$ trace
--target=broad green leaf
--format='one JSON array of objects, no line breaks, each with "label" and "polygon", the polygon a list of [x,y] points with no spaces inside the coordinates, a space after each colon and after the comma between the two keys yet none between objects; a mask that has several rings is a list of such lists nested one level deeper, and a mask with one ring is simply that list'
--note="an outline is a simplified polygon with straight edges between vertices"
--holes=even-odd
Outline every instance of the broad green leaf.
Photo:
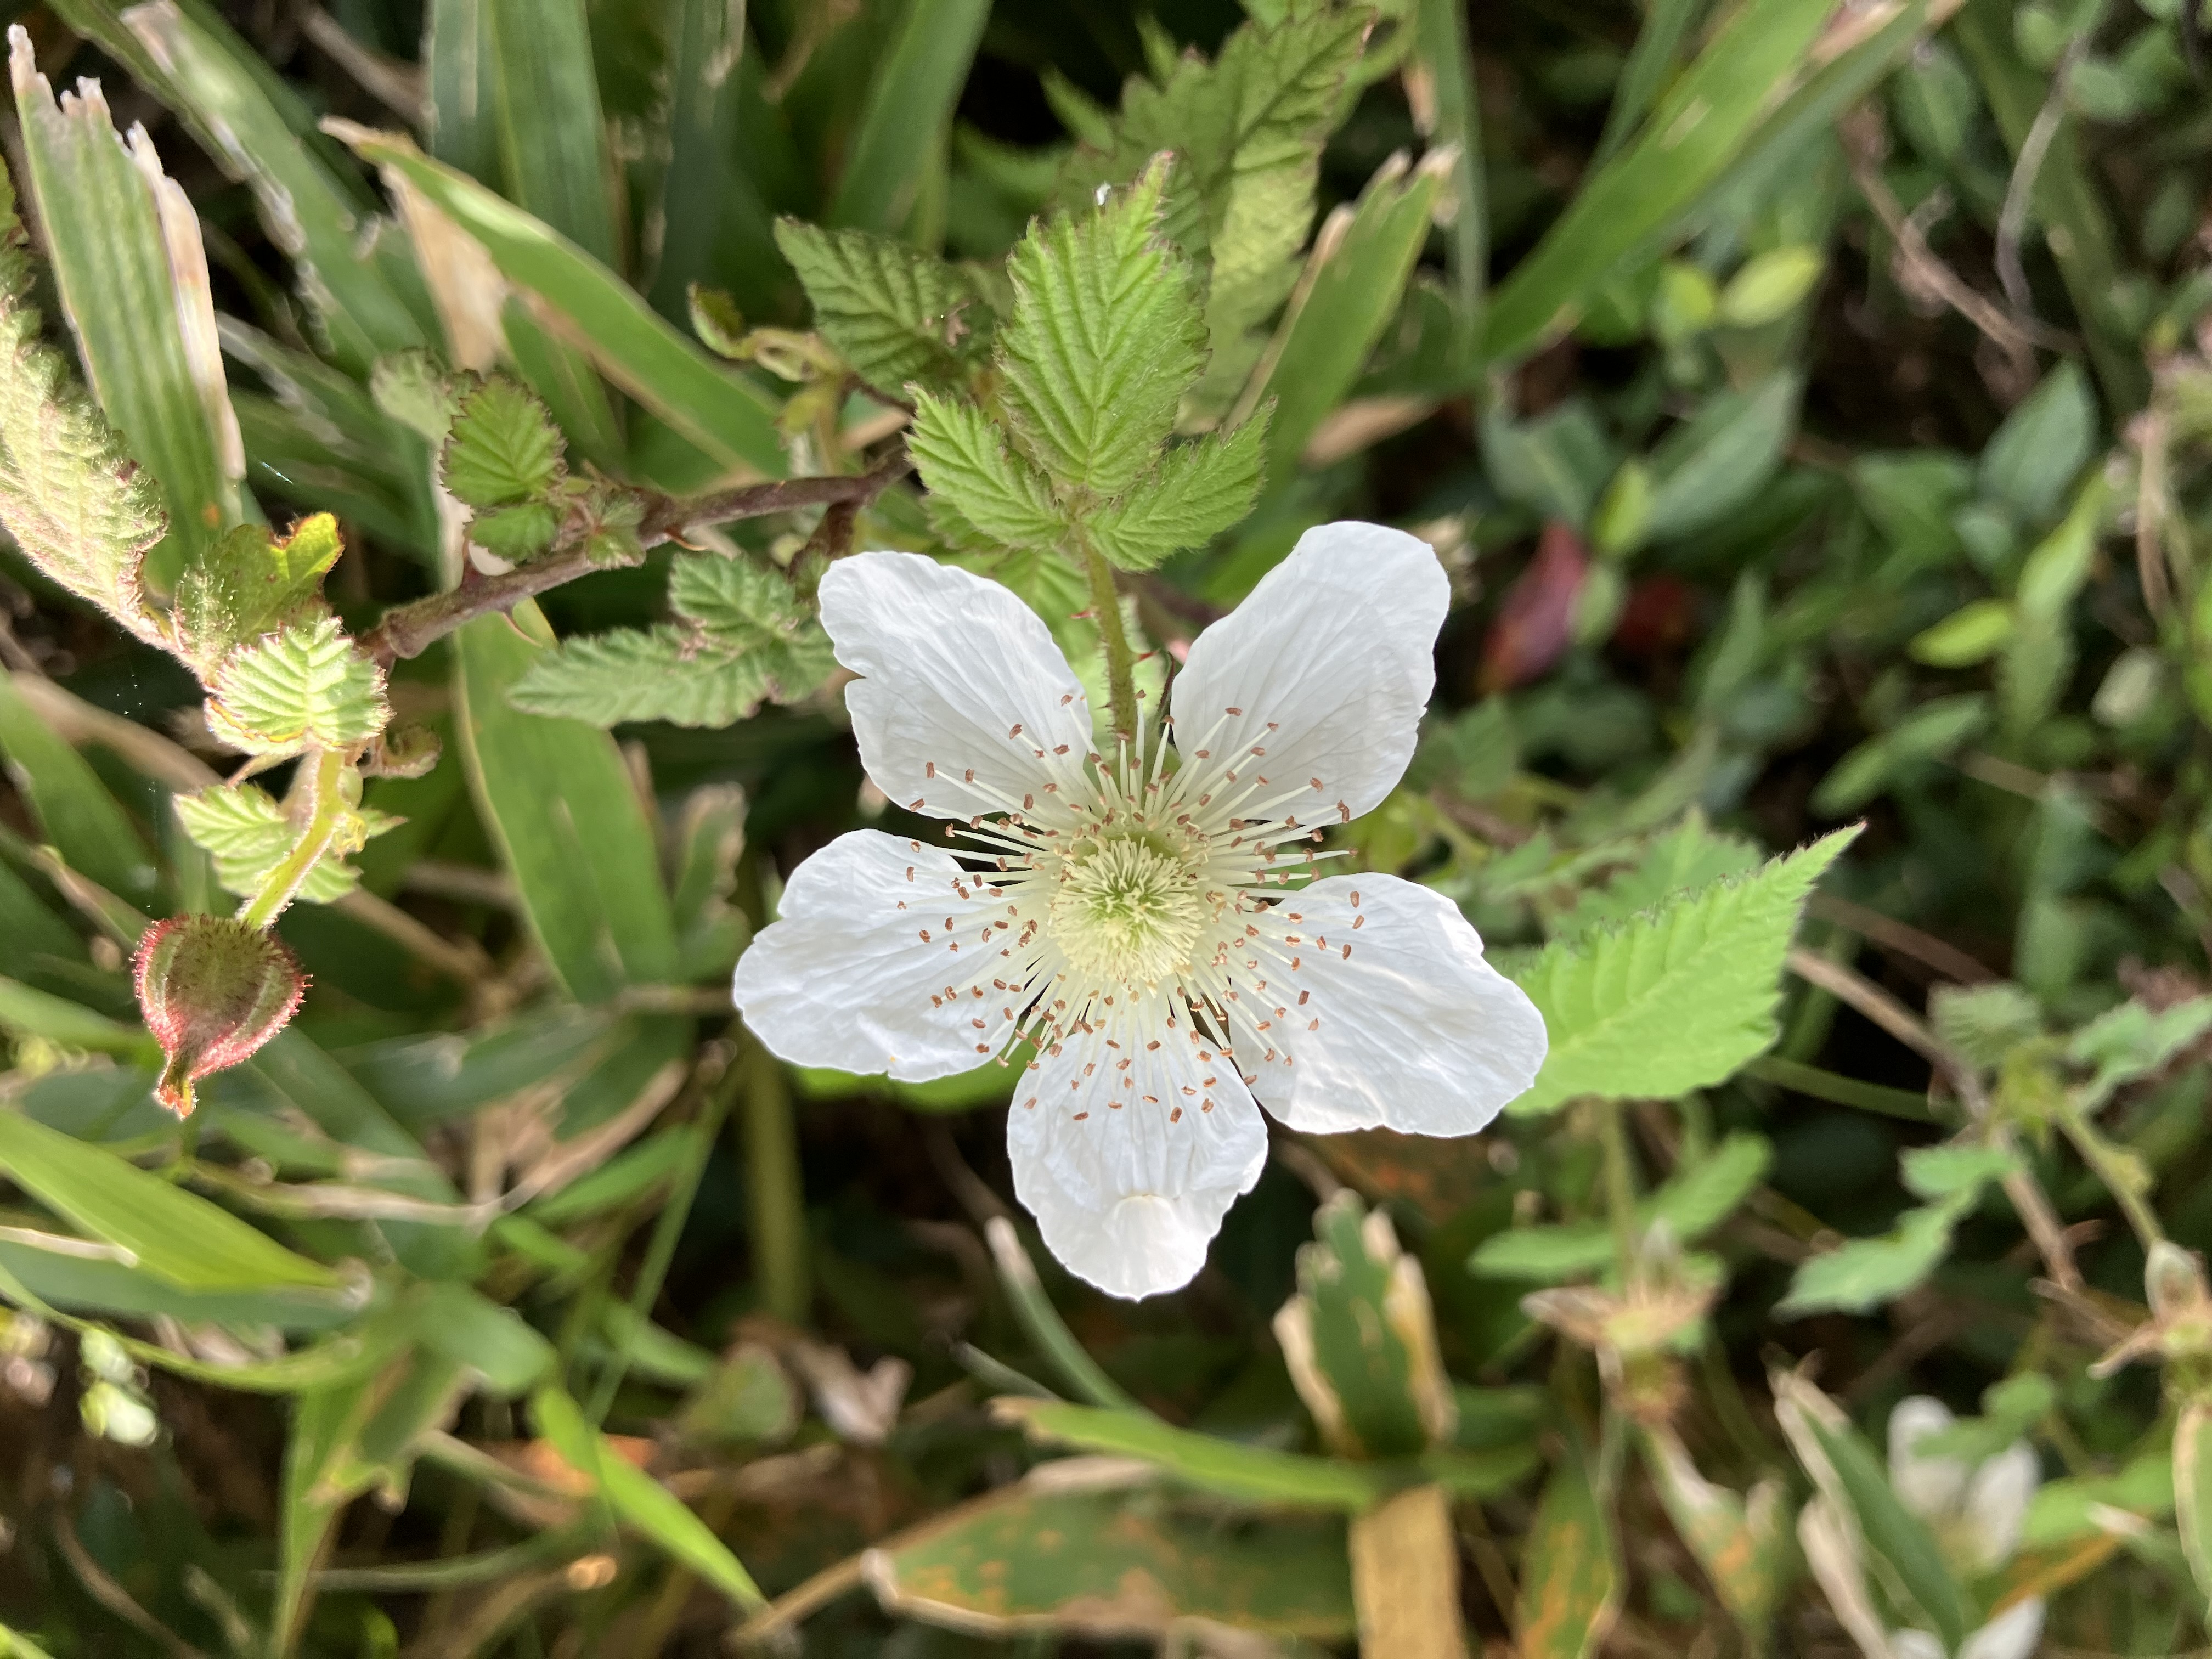
[{"label": "broad green leaf", "polygon": [[207,712],[210,730],[248,754],[290,754],[309,746],[337,750],[365,742],[382,729],[390,718],[381,671],[345,636],[337,618],[326,616],[265,637],[229,656],[215,676]]},{"label": "broad green leaf", "polygon": [[702,283],[740,281],[748,303],[784,285],[784,274],[775,269],[773,219],[762,191],[773,173],[748,146],[760,133],[762,66],[747,34],[745,9],[730,0],[672,0],[661,15],[666,44],[666,165],[661,179],[658,213],[665,229],[649,294],[656,308],[669,318],[682,318],[690,289]]},{"label": "broad green leaf", "polygon": [[607,1000],[628,983],[665,983],[675,968],[674,930],[651,830],[613,739],[575,721],[545,718],[513,708],[508,698],[517,682],[546,655],[544,625],[533,605],[517,606],[514,624],[495,616],[473,622],[456,635],[455,670],[461,748],[479,811],[515,885],[521,913],[562,986],[580,1002]]},{"label": "broad green leaf", "polygon": [[1921,1198],[1936,1200],[1963,1195],[1970,1198],[1978,1195],[1984,1186],[2021,1170],[2020,1157],[2007,1147],[1972,1142],[1959,1142],[1909,1150],[1900,1155],[1902,1178],[1907,1188]]},{"label": "broad green leaf", "polygon": [[0,1111],[0,1164],[11,1180],[92,1237],[116,1247],[143,1268],[186,1289],[212,1291],[294,1286],[335,1289],[340,1281],[330,1269],[296,1255],[230,1213],[105,1151],[52,1129],[17,1113]]},{"label": "broad green leaf", "polygon": [[1173,427],[1178,402],[1201,366],[1203,327],[1189,289],[1190,271],[1160,238],[1159,216],[1169,170],[1156,165],[1096,212],[1061,215],[1039,224],[1015,249],[1007,266],[1016,297],[1000,336],[1008,416],[1027,450],[1062,489],[1097,501],[1114,499],[1151,469]]},{"label": "broad green leaf", "polygon": [[1147,569],[1173,551],[1203,546],[1243,520],[1251,509],[1261,485],[1261,457],[1267,442],[1270,418],[1265,410],[1228,433],[1214,433],[1200,441],[1170,449],[1156,475],[1138,483],[1126,496],[1094,514],[1085,528],[1094,544],[1115,565],[1125,569]]},{"label": "broad green leaf", "polygon": [[988,0],[906,0],[861,102],[858,131],[852,136],[843,169],[824,216],[830,223],[884,234],[901,231],[914,212],[927,169],[944,163],[937,159],[990,10]]},{"label": "broad green leaf", "polygon": [[500,161],[488,0],[433,0],[426,6],[422,42],[424,82],[424,137],[431,155],[458,171],[488,183],[498,183]]},{"label": "broad green leaf", "polygon": [[307,617],[319,605],[322,579],[343,551],[337,522],[329,513],[317,513],[300,521],[287,536],[279,539],[258,523],[236,526],[212,543],[186,568],[177,585],[170,623],[181,653],[205,673],[212,673],[233,649]]},{"label": "broad green leaf", "polygon": [[167,507],[170,536],[151,556],[148,586],[166,592],[189,556],[220,529],[251,515],[242,489],[243,450],[228,398],[197,217],[179,187],[164,174],[143,127],[125,143],[95,82],[59,104],[36,66],[28,36],[11,29],[11,70],[30,179],[58,288],[93,387],[109,421],[128,435],[132,453],[155,476]]},{"label": "broad green leaf", "polygon": [[657,313],[616,274],[555,229],[468,177],[421,154],[405,137],[333,122],[331,129],[366,160],[404,179],[481,244],[507,280],[539,297],[607,376],[720,466],[780,476],[787,465],[775,422],[776,402],[753,383],[720,367]]},{"label": "broad green leaf", "polygon": [[[1737,1132],[1728,1136],[1704,1158],[1672,1177],[1636,1204],[1637,1228],[1644,1232],[1663,1220],[1678,1243],[1696,1243],[1729,1218],[1762,1182],[1771,1162],[1771,1147],[1763,1136]],[[1615,1243],[1609,1224],[1596,1222],[1575,1224],[1516,1227],[1495,1234],[1478,1247],[1468,1262],[1471,1270],[1491,1276],[1554,1283],[1602,1269],[1614,1260]]]},{"label": "broad green leaf", "polygon": [[[1212,360],[1191,400],[1196,416],[1216,420],[1233,404],[1264,346],[1261,329],[1291,292],[1313,215],[1321,149],[1346,106],[1346,86],[1372,15],[1360,7],[1314,7],[1270,20],[1255,19],[1231,33],[1212,64],[1193,53],[1155,67],[1154,79],[1130,82],[1120,112],[1071,158],[1060,196],[1070,208],[1090,203],[1098,185],[1122,185],[1138,176],[1161,151],[1174,151],[1178,160],[1168,205],[1167,233],[1188,257],[1207,270],[1205,322]],[[1395,285],[1383,303],[1395,304]]]},{"label": "broad green leaf", "polygon": [[1602,886],[1587,888],[1578,896],[1573,909],[1551,924],[1554,939],[1579,939],[1606,926],[1624,923],[1638,913],[1656,909],[1676,895],[1705,886],[1722,878],[1747,874],[1762,862],[1757,845],[1743,838],[1711,830],[1700,812],[1692,811],[1676,829],[1649,842],[1636,862],[1607,879]]},{"label": "broad green leaf", "polygon": [[1006,1637],[1038,1630],[1097,1638],[1161,1638],[1182,1620],[1272,1636],[1327,1642],[1351,1636],[1355,1623],[1342,1521],[1332,1516],[1265,1516],[1224,1529],[1214,1517],[1163,1505],[1151,1495],[1053,1491],[1016,1486],[951,1510],[886,1541],[872,1559],[871,1584],[889,1612],[923,1621]]},{"label": "broad green leaf", "polygon": [[161,1060],[159,1047],[142,1026],[110,1018],[82,1004],[0,975],[0,1030],[17,1031],[70,1048],[116,1054],[140,1066],[158,1068]]},{"label": "broad green leaf", "polygon": [[1802,376],[1786,370],[1746,392],[1721,393],[1709,400],[1695,417],[1670,434],[1650,455],[1654,486],[1645,529],[1650,540],[1663,542],[1696,534],[1748,503],[1773,475],[1796,425]]},{"label": "broad green leaf", "polygon": [[0,671],[0,761],[5,761],[8,776],[30,805],[40,835],[70,866],[113,893],[142,904],[151,900],[159,886],[159,872],[137,829],[87,762],[37,714],[9,674]]},{"label": "broad green leaf", "polygon": [[621,1522],[650,1539],[674,1559],[715,1587],[738,1606],[750,1609],[765,1605],[765,1598],[739,1561],[704,1523],[650,1476],[624,1460],[586,1420],[574,1401],[556,1385],[547,1384],[532,1395],[531,1414],[538,1431],[565,1462],[591,1480]]},{"label": "broad green leaf", "polygon": [[2026,525],[2037,526],[2049,520],[2089,456],[2095,435],[2096,408],[2086,379],[2077,364],[2061,358],[2033,392],[2014,406],[1984,450],[1978,469],[1981,493],[2007,505]]},{"label": "broad green leaf", "polygon": [[1310,1457],[1230,1441],[1173,1426],[1146,1413],[1010,1397],[995,1402],[994,1410],[1042,1441],[1152,1463],[1186,1486],[1248,1503],[1357,1511],[1385,1495],[1389,1487],[1380,1471],[1350,1461]]},{"label": "broad green leaf", "polygon": [[605,266],[617,264],[614,219],[608,197],[609,173],[605,131],[585,0],[483,0],[499,155],[509,198]]},{"label": "broad green leaf", "polygon": [[121,19],[163,74],[150,88],[182,112],[228,172],[252,186],[265,228],[299,269],[301,293],[340,365],[363,373],[378,356],[425,343],[421,293],[393,226],[375,223],[357,185],[337,174],[316,149],[330,147],[313,132],[312,116],[295,97],[287,102],[272,93],[267,65],[209,12],[165,0],[129,7]]},{"label": "broad green leaf", "polygon": [[422,1339],[428,1346],[483,1376],[494,1393],[512,1396],[524,1395],[545,1378],[556,1362],[552,1346],[516,1313],[459,1283],[445,1282],[421,1285]]},{"label": "broad green leaf", "polygon": [[1271,348],[1264,374],[1243,393],[1241,408],[1264,392],[1275,404],[1267,447],[1267,475],[1279,486],[1296,476],[1300,457],[1326,417],[1345,400],[1398,310],[1409,278],[1426,239],[1446,173],[1430,161],[1407,173],[1401,158],[1376,170],[1346,221],[1338,220],[1317,238],[1311,264]]},{"label": "broad green leaf", "polygon": [[1825,0],[1751,0],[1727,17],[1697,58],[1673,83],[1635,139],[1593,175],[1585,178],[1566,210],[1494,294],[1482,346],[1486,358],[1501,364],[1517,361],[1573,325],[1597,291],[1640,251],[1656,251],[1683,222],[1743,151],[1747,142],[1810,68],[1810,54],[1832,9]]},{"label": "broad green leaf", "polygon": [[698,727],[726,726],[749,716],[764,701],[792,702],[814,690],[835,666],[828,639],[783,576],[744,559],[698,555],[678,557],[672,569],[671,597],[681,621],[648,631],[624,629],[569,641],[536,660],[514,687],[510,699],[518,709],[549,717],[583,720],[601,726],[653,718]]},{"label": "broad green leaf", "polygon": [[[118,1260],[44,1249],[19,1238],[0,1243],[0,1286],[11,1282],[40,1304],[72,1314],[144,1320],[164,1315],[188,1323],[217,1322],[305,1334],[328,1332],[359,1318],[355,1299],[330,1291],[301,1286],[244,1290],[194,1291]],[[262,1374],[240,1386],[283,1393],[320,1379],[325,1371],[349,1372],[359,1368],[356,1344],[320,1352],[310,1347],[292,1357],[284,1370]],[[82,1242],[71,1237],[63,1242],[82,1249]],[[144,1083],[150,1093],[152,1073],[148,1073]]]},{"label": "broad green leaf", "polygon": [[1536,419],[1516,423],[1495,405],[1484,413],[1480,429],[1484,466],[1492,485],[1507,500],[1543,517],[1579,526],[1587,524],[1599,492],[1616,467],[1617,453],[1587,398],[1571,396]]},{"label": "broad green leaf", "polygon": [[[216,878],[226,890],[243,897],[258,892],[265,878],[295,847],[305,826],[295,823],[283,804],[258,787],[246,785],[216,786],[173,798],[176,813],[191,840],[214,858]],[[326,904],[358,886],[360,872],[344,861],[343,854],[396,824],[396,820],[374,809],[343,809],[331,851],[316,862],[299,890],[301,899]]]},{"label": "broad green leaf", "polygon": [[1576,943],[1553,943],[1517,978],[1546,1018],[1551,1048],[1535,1085],[1509,1108],[1521,1115],[1549,1111],[1581,1095],[1668,1098],[1721,1081],[1772,1042],[1782,965],[1804,900],[1820,874],[1858,832],[1840,830],[1741,879],[1723,880],[1609,932]]},{"label": "broad green leaf", "polygon": [[1069,532],[1068,518],[1053,500],[1049,482],[1019,454],[1010,453],[1003,435],[976,404],[916,389],[916,414],[908,443],[929,494],[927,505],[933,518],[952,540],[970,541],[979,536],[990,546],[1049,548],[1060,545]]},{"label": "broad green leaf", "polygon": [[1927,763],[1949,758],[1986,729],[1990,722],[1989,700],[1985,694],[1972,693],[1931,700],[1916,708],[1891,730],[1870,738],[1846,752],[1815,788],[1810,805],[1820,815],[1834,818],[1855,811]]},{"label": "broad green leaf", "polygon": [[1588,1659],[1601,1647],[1618,1614],[1623,1589],[1615,1527],[1578,1449],[1569,1449],[1546,1486],[1522,1553],[1519,1593],[1512,1613],[1517,1659]]},{"label": "broad green leaf", "polygon": [[82,961],[86,952],[76,933],[43,902],[33,888],[7,864],[0,861],[0,937],[9,939],[20,965],[40,955],[66,962]]},{"label": "broad green leaf", "polygon": [[1778,1317],[1796,1317],[1823,1311],[1867,1312],[1887,1304],[1927,1280],[1948,1255],[1957,1220],[1966,1206],[1956,1200],[1906,1211],[1893,1232],[1875,1237],[1850,1240],[1832,1250],[1807,1258],[1797,1268],[1789,1293],[1775,1310]]},{"label": "broad green leaf", "polygon": [[902,241],[856,230],[829,230],[787,217],[776,222],[776,243],[799,275],[812,307],[814,325],[862,381],[879,391],[902,398],[908,381],[947,391],[963,386],[987,353],[994,319],[973,280],[964,272]]}]

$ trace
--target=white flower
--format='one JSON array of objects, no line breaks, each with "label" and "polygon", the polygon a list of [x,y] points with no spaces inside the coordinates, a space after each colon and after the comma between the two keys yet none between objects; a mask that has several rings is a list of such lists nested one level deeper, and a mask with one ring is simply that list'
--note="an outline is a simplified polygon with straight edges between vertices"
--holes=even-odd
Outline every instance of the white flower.
[{"label": "white flower", "polygon": [[[1947,1563],[1965,1579],[1982,1578],[2002,1567],[2017,1552],[2027,1510],[2039,1482],[2039,1462],[2029,1444],[2019,1441],[1972,1469],[1960,1458],[1921,1453],[1919,1443],[1954,1425],[1954,1414],[1937,1400],[1913,1395],[1899,1402],[1887,1424],[1891,1484],[1902,1503],[1928,1524]],[[2020,1600],[1966,1638],[1954,1659],[2027,1659],[2039,1640],[2045,1607],[2040,1596]],[[1893,1633],[1890,1644],[1898,1659],[1944,1659],[1942,1643],[1928,1632],[1911,1629]]]},{"label": "white flower", "polygon": [[1200,635],[1172,690],[1173,758],[1099,757],[1085,693],[1042,621],[1005,587],[915,555],[867,552],[833,564],[820,586],[822,617],[841,662],[859,675],[846,695],[866,774],[896,804],[956,823],[962,854],[872,830],[844,835],[793,872],[781,910],[738,965],[733,994],[750,1030],[788,1060],[917,1081],[969,1069],[1025,1036],[1039,1050],[1012,1097],[1008,1137],[1017,1190],[1059,1259],[1099,1288],[1133,1298],[1176,1288],[1194,1275],[1228,1206],[1258,1179],[1267,1149],[1255,1098],[1295,1130],[1323,1132],[1380,1126],[1425,1135],[1474,1133],[1531,1083],[1547,1051],[1543,1021],[1527,998],[1486,963],[1477,933],[1443,896],[1386,875],[1317,877],[1312,842],[1379,805],[1404,771],[1433,682],[1432,645],[1448,606],[1448,582],[1426,544],[1371,524],[1336,524],[1310,531],[1237,611]]}]

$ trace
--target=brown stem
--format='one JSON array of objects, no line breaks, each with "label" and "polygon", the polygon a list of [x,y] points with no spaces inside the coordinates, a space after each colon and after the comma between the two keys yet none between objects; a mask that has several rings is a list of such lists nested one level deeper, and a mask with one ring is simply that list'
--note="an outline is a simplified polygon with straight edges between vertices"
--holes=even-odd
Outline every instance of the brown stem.
[{"label": "brown stem", "polygon": [[[359,641],[374,660],[384,665],[417,655],[433,643],[477,617],[508,610],[520,601],[604,568],[585,551],[579,532],[537,558],[497,575],[471,580],[453,590],[393,609]],[[651,497],[637,534],[645,550],[707,526],[814,506],[866,502],[908,471],[913,464],[903,450],[864,475],[812,477],[750,486],[686,500]]]}]

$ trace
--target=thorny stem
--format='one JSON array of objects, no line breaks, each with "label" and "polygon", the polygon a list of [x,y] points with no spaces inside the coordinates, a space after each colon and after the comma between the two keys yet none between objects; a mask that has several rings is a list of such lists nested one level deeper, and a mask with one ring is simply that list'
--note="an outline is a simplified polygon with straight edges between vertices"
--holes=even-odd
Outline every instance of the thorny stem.
[{"label": "thorny stem", "polygon": [[[460,586],[390,611],[360,641],[361,649],[382,665],[412,657],[477,617],[507,611],[522,600],[605,568],[584,550],[585,528],[572,526],[548,552],[498,575],[465,582]],[[811,477],[750,486],[687,500],[651,496],[637,534],[641,549],[649,549],[701,528],[814,506],[866,502],[907,472],[913,465],[903,449],[864,475]]]},{"label": "thorny stem", "polygon": [[336,835],[342,803],[338,787],[345,764],[343,751],[326,750],[316,752],[313,763],[313,814],[291,852],[266,876],[258,892],[238,912],[238,919],[256,930],[269,927],[293,899]]},{"label": "thorny stem", "polygon": [[1134,746],[1139,728],[1133,672],[1134,658],[1126,634],[1112,568],[1104,556],[1085,539],[1080,543],[1083,560],[1091,588],[1092,617],[1100,632],[1108,672],[1111,724],[1121,744]]}]

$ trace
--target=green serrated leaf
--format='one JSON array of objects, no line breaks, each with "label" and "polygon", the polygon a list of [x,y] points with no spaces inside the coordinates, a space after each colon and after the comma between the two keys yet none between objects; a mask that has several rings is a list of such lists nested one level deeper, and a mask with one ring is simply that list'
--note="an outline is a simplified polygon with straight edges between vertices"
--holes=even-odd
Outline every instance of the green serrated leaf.
[{"label": "green serrated leaf", "polygon": [[1548,946],[1518,981],[1543,1013],[1550,1036],[1550,1053],[1534,1085],[1508,1109],[1522,1115],[1550,1111],[1578,1095],[1668,1098],[1722,1081],[1772,1042],[1782,964],[1803,902],[1817,878],[1858,833],[1856,825],[1769,864],[1753,876],[1716,883],[1612,932]]},{"label": "green serrated leaf", "polygon": [[[230,892],[245,897],[258,893],[268,875],[295,846],[304,825],[294,823],[283,804],[256,786],[216,786],[174,798],[176,813],[190,838],[214,858],[217,880]],[[373,837],[397,826],[400,820],[370,807],[343,811],[328,853],[314,865],[299,891],[301,899],[328,903],[355,890],[360,875],[343,858]]]},{"label": "green serrated leaf", "polygon": [[1573,909],[1553,923],[1553,938],[1568,940],[1583,939],[1602,927],[1624,923],[1638,913],[1656,908],[1674,895],[1701,888],[1725,878],[1747,874],[1761,862],[1758,848],[1747,839],[1711,831],[1701,813],[1694,811],[1674,830],[1650,841],[1637,862],[1608,878],[1602,887],[1584,890]]},{"label": "green serrated leaf", "polygon": [[524,501],[514,505],[477,512],[470,520],[467,531],[468,540],[485,551],[511,562],[523,562],[545,550],[551,544],[562,523],[562,511],[551,502]]},{"label": "green serrated leaf", "polygon": [[1089,202],[1100,185],[1118,185],[1137,177],[1161,151],[1174,151],[1179,160],[1168,206],[1167,233],[1187,254],[1209,270],[1204,320],[1212,352],[1205,378],[1190,397],[1194,414],[1217,418],[1234,400],[1263,348],[1262,324],[1280,307],[1297,279],[1298,257],[1312,222],[1321,149],[1346,107],[1345,88],[1373,16],[1364,7],[1311,8],[1273,22],[1251,21],[1231,33],[1212,64],[1192,53],[1173,61],[1158,81],[1132,80],[1118,115],[1071,158],[1061,198],[1071,205]]},{"label": "green serrated leaf", "polygon": [[1808,1258],[1798,1267],[1789,1293],[1775,1310],[1778,1317],[1796,1317],[1827,1310],[1863,1314],[1887,1304],[1922,1284],[1948,1254],[1956,1220],[1965,1206],[1954,1200],[1907,1211],[1890,1234],[1850,1241],[1833,1250]]},{"label": "green serrated leaf", "polygon": [[1122,500],[1100,511],[1086,526],[1086,534],[1106,558],[1124,569],[1151,568],[1170,552],[1202,546],[1241,521],[1249,512],[1260,489],[1270,422],[1265,411],[1231,431],[1171,449],[1155,475],[1136,484]]},{"label": "green serrated leaf", "polygon": [[917,391],[915,418],[908,444],[930,494],[929,510],[956,542],[969,539],[963,532],[970,529],[994,546],[1041,547],[1056,546],[1067,535],[1068,520],[1054,502],[1048,482],[1020,456],[1010,453],[1002,436],[976,405]]},{"label": "green serrated leaf", "polygon": [[447,489],[459,500],[474,507],[489,508],[543,499],[565,477],[564,441],[544,404],[528,390],[505,377],[493,375],[464,393],[458,404],[441,458],[441,476]]},{"label": "green serrated leaf", "polygon": [[325,617],[264,638],[230,656],[215,678],[206,714],[211,732],[246,753],[261,755],[294,754],[308,746],[338,750],[368,741],[389,719],[382,672],[346,638],[337,618]]},{"label": "green serrated leaf", "polygon": [[1169,168],[1160,162],[1093,214],[1060,215],[1035,227],[1012,254],[1007,269],[1015,295],[1012,315],[1000,336],[1008,421],[1031,455],[1062,488],[1099,501],[1114,499],[1151,469],[1174,426],[1177,404],[1201,367],[1203,326],[1185,265],[1160,237],[1160,212]]},{"label": "green serrated leaf", "polygon": [[959,269],[902,241],[856,230],[830,230],[786,217],[776,224],[776,244],[796,270],[812,305],[816,328],[865,384],[898,397],[910,381],[945,390],[962,386],[987,353],[993,319],[973,281]]},{"label": "green serrated leaf", "polygon": [[336,519],[325,512],[302,520],[288,537],[277,540],[263,525],[238,525],[205,549],[179,579],[171,620],[179,647],[203,672],[212,673],[232,649],[306,617],[319,605],[321,580],[343,548]]},{"label": "green serrated leaf", "polygon": [[671,598],[684,621],[648,630],[623,629],[568,641],[533,664],[510,693],[514,706],[530,713],[610,726],[626,720],[659,720],[694,726],[721,726],[747,717],[765,700],[793,701],[811,692],[836,665],[827,637],[781,575],[744,561],[699,556],[678,558],[672,571]]}]

